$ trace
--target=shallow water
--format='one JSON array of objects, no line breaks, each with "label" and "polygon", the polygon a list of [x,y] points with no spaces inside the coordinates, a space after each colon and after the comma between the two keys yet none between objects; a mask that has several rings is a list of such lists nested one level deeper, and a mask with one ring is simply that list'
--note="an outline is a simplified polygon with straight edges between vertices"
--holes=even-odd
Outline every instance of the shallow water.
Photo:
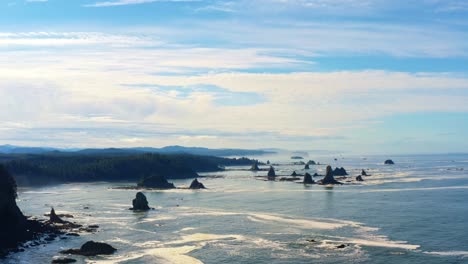
[{"label": "shallow water", "polygon": [[[357,176],[364,167],[370,175],[361,183],[353,182],[331,188],[315,185],[310,186],[289,182],[269,182],[257,179],[255,175],[266,175],[266,171],[256,172],[233,170],[247,167],[229,168],[229,171],[202,174],[209,177],[200,180],[210,189],[198,191],[186,190],[150,191],[144,192],[154,210],[144,213],[138,213],[128,210],[135,195],[135,190],[116,190],[109,187],[128,185],[132,183],[97,183],[65,184],[51,187],[20,189],[19,205],[26,214],[38,216],[48,212],[53,205],[57,212],[73,214],[79,223],[100,225],[99,233],[57,241],[30,249],[25,252],[12,255],[0,263],[49,263],[60,250],[79,246],[89,240],[108,242],[118,249],[116,255],[91,258],[75,257],[81,263],[468,263],[468,204],[468,155],[393,156],[396,166],[383,166],[384,156],[340,158],[336,162],[330,157],[313,157],[317,161],[345,167],[351,176]],[[292,162],[288,157],[273,156],[258,158],[282,164],[275,167],[278,175],[289,175],[294,169],[298,173],[304,173],[303,166],[286,164]],[[323,173],[325,166],[311,166],[309,172]],[[188,185],[191,180],[176,180],[176,186]],[[342,249],[335,248],[342,244],[350,245]]]}]

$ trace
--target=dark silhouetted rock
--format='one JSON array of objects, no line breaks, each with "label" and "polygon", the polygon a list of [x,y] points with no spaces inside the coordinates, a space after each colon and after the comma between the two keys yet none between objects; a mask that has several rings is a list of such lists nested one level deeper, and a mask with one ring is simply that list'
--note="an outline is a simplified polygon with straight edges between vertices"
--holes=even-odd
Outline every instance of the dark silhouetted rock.
[{"label": "dark silhouetted rock", "polygon": [[297,176],[297,174],[294,170],[293,173],[292,172],[291,176]]},{"label": "dark silhouetted rock", "polygon": [[320,176],[317,174],[319,173],[314,173],[313,176],[314,177]]},{"label": "dark silhouetted rock", "polygon": [[333,172],[331,166],[327,166],[326,169],[326,174],[324,178],[320,181],[320,184],[326,185],[331,184],[342,184],[342,183],[335,180],[333,174]]},{"label": "dark silhouetted rock", "polygon": [[108,255],[113,254],[116,250],[115,248],[108,244],[99,242],[89,241],[82,245],[80,249],[70,249],[62,251],[59,253],[66,254],[70,254],[86,256]]},{"label": "dark silhouetted rock", "polygon": [[141,192],[139,192],[136,194],[136,198],[132,200],[132,204],[133,206],[131,209],[131,210],[144,211],[150,210],[146,196]]},{"label": "dark silhouetted rock", "polygon": [[306,163],[309,165],[317,165],[317,163],[315,161],[311,160],[310,160]]},{"label": "dark silhouetted rock", "polygon": [[315,184],[315,182],[312,178],[312,177],[309,173],[305,173],[304,179],[303,182],[305,184]]},{"label": "dark silhouetted rock", "polygon": [[333,175],[336,176],[347,176],[348,174],[344,168],[342,167],[340,168],[335,168],[335,170],[333,170]]},{"label": "dark silhouetted rock", "polygon": [[270,166],[270,168],[267,175],[269,180],[274,180],[276,176],[276,174],[273,166]]},{"label": "dark silhouetted rock", "polygon": [[268,159],[266,163],[268,165],[270,165],[270,161]]},{"label": "dark silhouetted rock", "polygon": [[344,244],[342,244],[340,245],[335,248],[342,249],[346,247],[346,245]]},{"label": "dark silhouetted rock", "polygon": [[368,175],[364,169],[362,169],[361,174],[363,176],[368,176]]},{"label": "dark silhouetted rock", "polygon": [[173,183],[169,183],[163,176],[155,175],[156,176],[151,176],[144,178],[138,183],[138,187],[150,188],[163,189],[174,189],[175,187]]},{"label": "dark silhouetted rock", "polygon": [[394,165],[394,162],[390,159],[387,160],[383,163],[386,165]]},{"label": "dark silhouetted rock", "polygon": [[255,161],[252,165],[250,169],[252,171],[259,171],[260,170],[258,166],[258,161]]},{"label": "dark silhouetted rock", "polygon": [[301,156],[292,156],[291,159],[303,159],[303,157]]},{"label": "dark silhouetted rock", "polygon": [[280,181],[296,181],[301,179],[297,177],[296,177],[283,177],[278,180]]},{"label": "dark silhouetted rock", "polygon": [[364,181],[361,175],[360,175],[356,177],[356,181]]},{"label": "dark silhouetted rock", "polygon": [[194,179],[191,184],[189,188],[190,189],[206,189],[205,186],[196,179]]},{"label": "dark silhouetted rock", "polygon": [[74,259],[68,258],[56,258],[58,259],[53,259],[51,263],[56,264],[62,264],[73,263],[78,262]]},{"label": "dark silhouetted rock", "polygon": [[65,221],[60,218],[55,212],[54,208],[51,208],[51,210],[49,220],[52,223],[65,223]]},{"label": "dark silhouetted rock", "polygon": [[305,169],[309,169],[309,164],[305,164],[304,170]]}]

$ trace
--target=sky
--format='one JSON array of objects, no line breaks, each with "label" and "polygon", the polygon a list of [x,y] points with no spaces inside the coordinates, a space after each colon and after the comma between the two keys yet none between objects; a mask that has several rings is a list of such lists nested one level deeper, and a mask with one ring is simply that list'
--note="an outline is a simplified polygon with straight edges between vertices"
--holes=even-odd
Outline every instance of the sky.
[{"label": "sky", "polygon": [[468,152],[468,0],[257,0],[243,1],[193,0],[0,0],[0,143],[27,146],[74,147],[118,147],[183,145],[216,148],[280,148],[294,150],[338,151],[345,153],[441,153]]}]

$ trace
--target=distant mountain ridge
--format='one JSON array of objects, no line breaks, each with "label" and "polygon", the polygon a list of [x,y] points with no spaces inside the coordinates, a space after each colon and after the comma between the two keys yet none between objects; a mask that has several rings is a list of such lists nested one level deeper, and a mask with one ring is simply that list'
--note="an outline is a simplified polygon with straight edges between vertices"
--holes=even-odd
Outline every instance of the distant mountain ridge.
[{"label": "distant mountain ridge", "polygon": [[196,155],[217,156],[233,156],[254,155],[258,155],[275,153],[274,151],[268,150],[230,149],[213,149],[201,147],[168,146],[160,148],[145,147],[125,148],[98,148],[76,149],[67,149],[44,147],[25,147],[9,145],[0,145],[0,153],[7,154],[41,154],[54,152],[63,153],[90,154],[107,154],[112,155],[146,153],[159,153],[163,154],[180,153]]}]

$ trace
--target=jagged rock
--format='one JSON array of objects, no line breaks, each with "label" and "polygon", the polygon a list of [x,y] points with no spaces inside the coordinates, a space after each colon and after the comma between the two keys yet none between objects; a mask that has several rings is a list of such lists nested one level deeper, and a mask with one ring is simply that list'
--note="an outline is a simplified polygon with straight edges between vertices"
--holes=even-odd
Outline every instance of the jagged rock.
[{"label": "jagged rock", "polygon": [[151,176],[144,178],[138,183],[138,187],[150,188],[163,189],[174,189],[175,187],[173,183],[169,183],[163,176],[158,176],[154,175],[156,176]]},{"label": "jagged rock", "polygon": [[77,260],[69,258],[56,258],[58,259],[53,259],[51,263],[56,264],[62,264],[73,263],[77,262]]},{"label": "jagged rock", "polygon": [[50,216],[49,221],[52,223],[65,223],[65,221],[60,218],[55,212],[54,208],[51,208]]},{"label": "jagged rock", "polygon": [[364,169],[362,169],[361,174],[363,176],[369,176]]},{"label": "jagged rock", "polygon": [[250,169],[250,170],[255,171],[259,171],[260,170],[258,166],[258,161],[255,161],[252,165]]},{"label": "jagged rock", "polygon": [[108,255],[113,254],[116,250],[115,248],[108,244],[99,242],[89,241],[82,245],[80,249],[70,249],[62,251],[59,253],[66,254],[70,254],[86,256]]},{"label": "jagged rock", "polygon": [[317,165],[317,163],[315,161],[311,160],[310,160],[306,163],[309,165]]},{"label": "jagged rock", "polygon": [[305,184],[314,184],[315,182],[312,178],[312,177],[309,173],[305,173],[304,179],[303,182]]},{"label": "jagged rock", "polygon": [[319,173],[314,173],[313,176],[314,177],[320,176],[317,174]]},{"label": "jagged rock", "polygon": [[270,166],[270,168],[267,175],[269,180],[274,180],[276,176],[275,171],[273,166]]},{"label": "jagged rock", "polygon": [[306,164],[305,165],[304,169],[307,169],[305,170],[309,169],[309,164],[308,163]]},{"label": "jagged rock", "polygon": [[191,184],[189,188],[190,189],[206,189],[205,186],[196,179],[194,179]]},{"label": "jagged rock", "polygon": [[290,175],[293,176],[297,176],[297,175],[296,171],[292,171],[294,172]]},{"label": "jagged rock", "polygon": [[347,176],[348,174],[344,168],[342,167],[340,168],[335,168],[335,170],[333,170],[333,175],[336,176]]},{"label": "jagged rock", "polygon": [[268,166],[270,163],[270,161],[268,159],[266,163]]},{"label": "jagged rock", "polygon": [[361,175],[360,175],[356,177],[356,181],[364,181]]},{"label": "jagged rock", "polygon": [[394,165],[394,162],[390,159],[387,160],[383,163],[386,165]]},{"label": "jagged rock", "polygon": [[333,172],[331,166],[328,165],[326,168],[326,174],[324,178],[320,181],[320,184],[326,185],[331,184],[342,184],[342,183],[335,180],[333,176]]},{"label": "jagged rock", "polygon": [[139,192],[136,194],[136,198],[132,201],[133,208],[131,208],[131,210],[144,211],[150,210],[150,206],[149,208],[148,203],[146,196],[141,192]]}]

